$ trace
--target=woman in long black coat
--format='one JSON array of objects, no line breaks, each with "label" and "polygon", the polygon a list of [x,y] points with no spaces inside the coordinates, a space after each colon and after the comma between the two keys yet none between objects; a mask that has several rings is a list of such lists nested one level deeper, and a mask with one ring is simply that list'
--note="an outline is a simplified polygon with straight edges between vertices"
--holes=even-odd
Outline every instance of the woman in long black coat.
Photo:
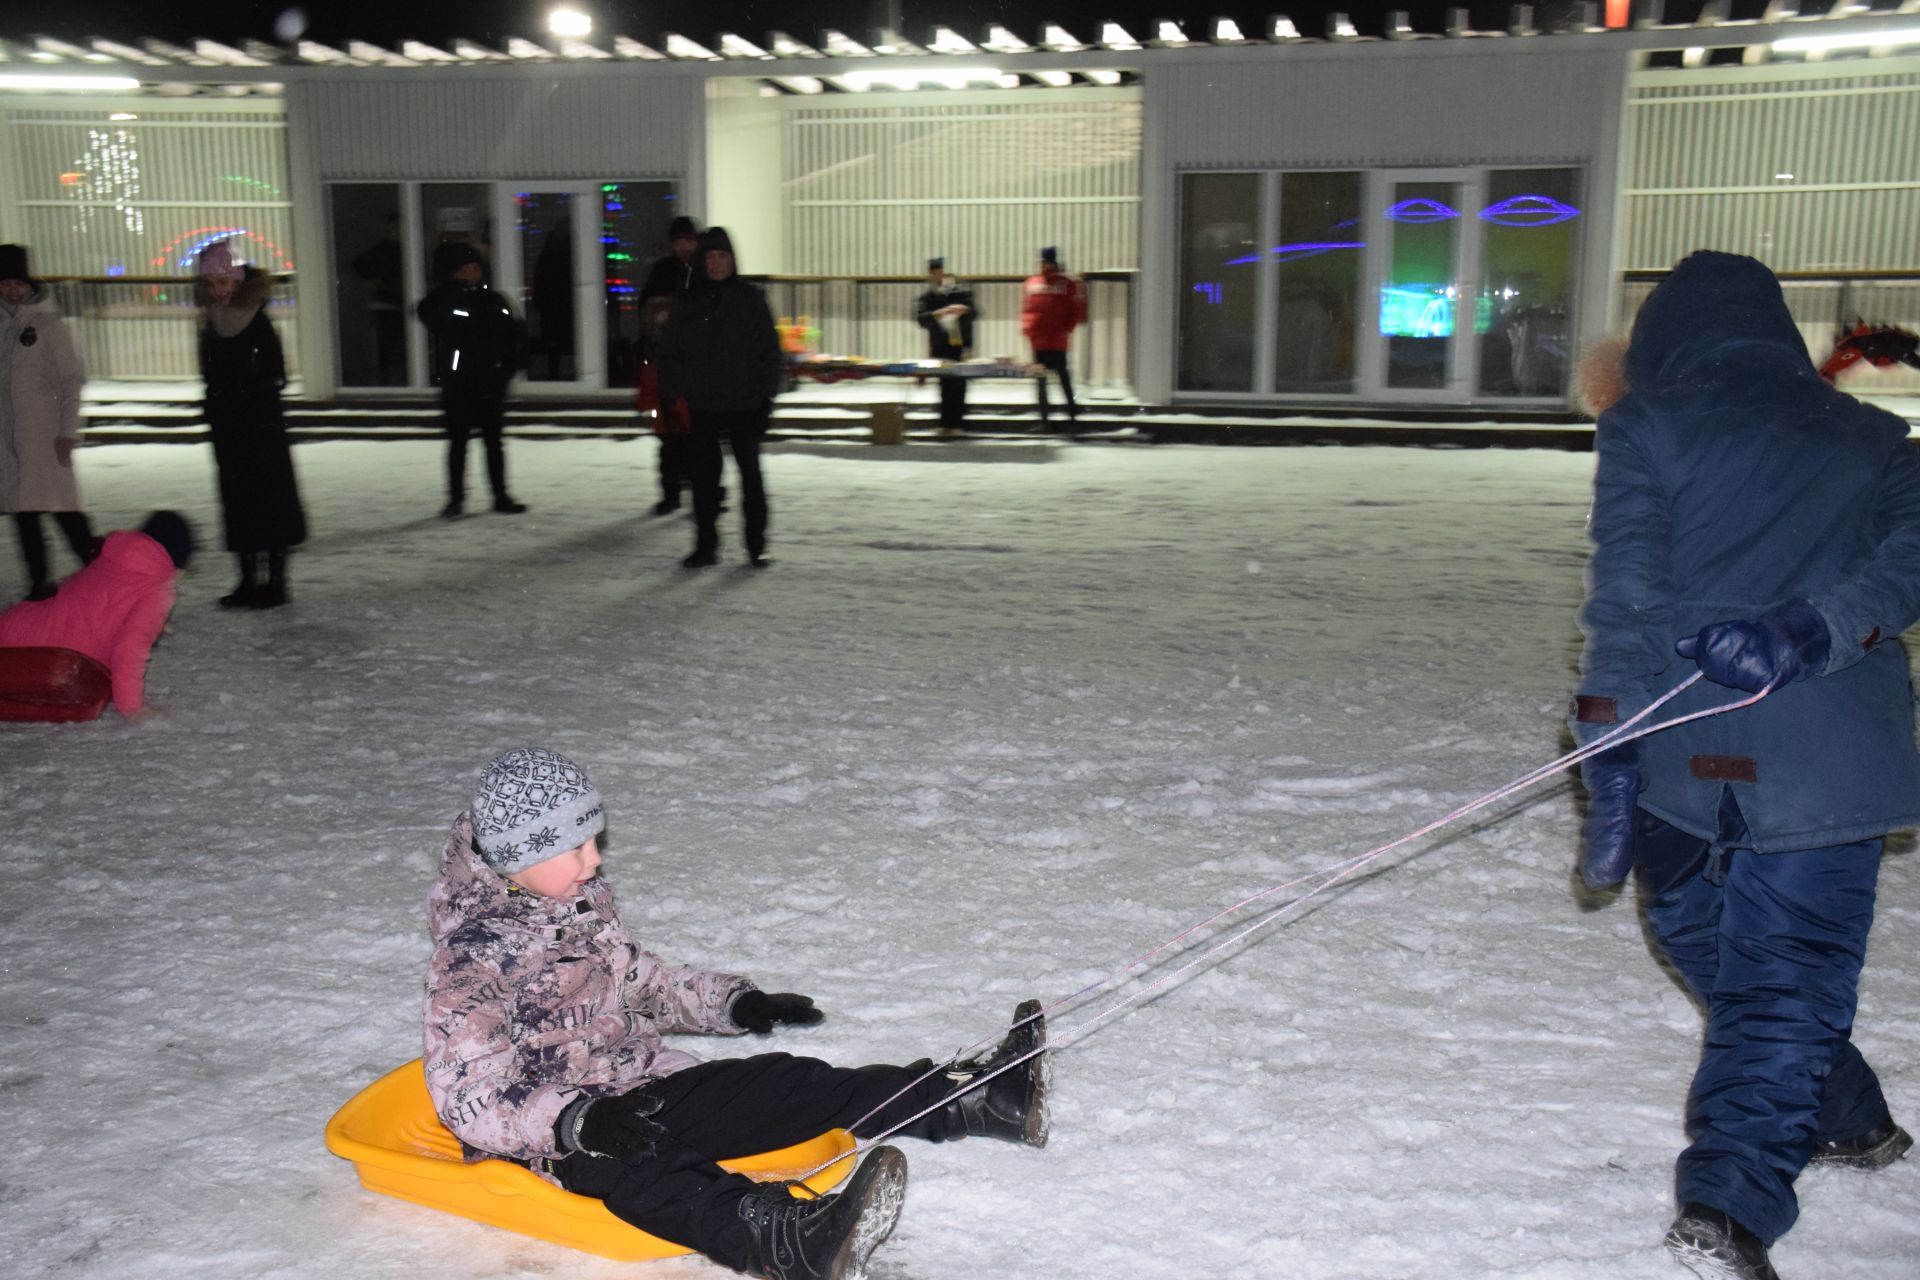
[{"label": "woman in long black coat", "polygon": [[286,383],[283,351],[265,308],[274,282],[266,273],[236,263],[226,240],[209,245],[200,256],[196,300],[203,310],[198,355],[206,386],[205,409],[217,467],[226,548],[238,558],[239,580],[235,590],[219,600],[225,608],[273,608],[287,603],[287,552],[305,540],[307,530],[283,419],[280,394]]}]

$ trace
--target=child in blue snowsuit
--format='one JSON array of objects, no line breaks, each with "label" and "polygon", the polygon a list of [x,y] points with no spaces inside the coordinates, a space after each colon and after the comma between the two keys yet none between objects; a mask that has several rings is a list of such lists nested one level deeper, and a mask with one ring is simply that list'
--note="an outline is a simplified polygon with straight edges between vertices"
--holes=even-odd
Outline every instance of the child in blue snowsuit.
[{"label": "child in blue snowsuit", "polygon": [[1702,1274],[1774,1278],[1766,1250],[1796,1219],[1795,1179],[1809,1162],[1881,1169],[1904,1155],[1912,1140],[1895,1124],[1874,1073],[1850,1040],[1884,833],[1920,823],[1920,768],[1907,659],[1897,637],[1920,618],[1920,464],[1903,421],[1832,389],[1818,377],[1772,273],[1752,258],[1700,252],[1683,261],[1640,309],[1625,358],[1626,394],[1598,419],[1589,592],[1579,617],[1586,639],[1573,731],[1588,743],[1697,670],[1708,677],[1655,714],[1662,719],[1736,699],[1731,690],[1775,689],[1753,707],[1665,731],[1601,754],[1581,766],[1590,799],[1581,873],[1594,888],[1616,885],[1635,869],[1652,934],[1706,1011],[1705,1044],[1690,1093],[1675,1186],[1680,1207],[1667,1247]]}]

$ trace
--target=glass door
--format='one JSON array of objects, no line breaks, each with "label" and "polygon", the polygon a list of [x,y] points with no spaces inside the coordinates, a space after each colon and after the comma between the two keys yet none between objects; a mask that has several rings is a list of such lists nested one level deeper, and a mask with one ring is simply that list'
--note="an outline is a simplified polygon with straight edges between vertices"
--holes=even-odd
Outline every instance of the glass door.
[{"label": "glass door", "polygon": [[1384,399],[1465,399],[1468,395],[1476,325],[1478,237],[1466,234],[1477,210],[1480,184],[1476,173],[1457,171],[1385,171],[1372,174],[1370,272],[1375,284],[1369,339],[1367,394]]},{"label": "glass door", "polygon": [[594,243],[598,183],[503,183],[495,188],[496,224],[507,230],[498,247],[496,286],[509,294],[527,328],[528,366],[524,376],[527,390],[536,393],[575,389],[590,390],[604,387],[604,315],[584,302],[598,291],[599,246]]}]

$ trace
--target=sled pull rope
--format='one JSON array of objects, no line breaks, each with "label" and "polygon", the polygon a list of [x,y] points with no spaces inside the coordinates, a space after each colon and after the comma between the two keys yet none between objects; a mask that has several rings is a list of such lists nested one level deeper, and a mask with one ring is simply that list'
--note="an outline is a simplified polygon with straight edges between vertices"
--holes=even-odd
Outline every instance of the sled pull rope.
[{"label": "sled pull rope", "polygon": [[1039,1013],[963,1048],[919,1077],[846,1127],[854,1130],[918,1084],[993,1043],[1010,1030],[1121,983],[1142,966],[1211,925],[1287,889],[1320,881],[1307,891],[1261,913],[1255,919],[1182,966],[1071,1027],[1048,1044],[972,1078],[944,1098],[869,1138],[857,1139],[855,1157],[907,1126],[1038,1054],[1070,1044],[1237,943],[1303,905],[1390,852],[1535,785],[1605,750],[1673,727],[1752,706],[1775,690],[1776,684],[1731,702],[1635,728],[1661,708],[1705,677],[1696,671],[1629,719],[1588,743],[1460,806],[1428,824],[1370,850],[1259,891],[1199,921],[1110,972],[1106,976],[1045,1006]]}]

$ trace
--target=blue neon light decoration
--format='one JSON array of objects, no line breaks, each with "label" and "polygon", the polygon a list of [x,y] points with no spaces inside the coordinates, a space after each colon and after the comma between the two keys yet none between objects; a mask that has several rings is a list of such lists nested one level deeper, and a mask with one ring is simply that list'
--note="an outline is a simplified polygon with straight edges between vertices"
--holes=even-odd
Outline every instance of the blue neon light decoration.
[{"label": "blue neon light decoration", "polygon": [[1460,212],[1441,202],[1426,198],[1415,198],[1398,202],[1387,209],[1384,214],[1387,219],[1400,222],[1417,224],[1437,222],[1461,217]]},{"label": "blue neon light decoration", "polygon": [[[1269,251],[1280,263],[1288,262],[1336,250],[1365,248],[1364,242],[1301,242],[1293,244],[1276,246]],[[1222,265],[1228,266],[1249,264],[1261,260],[1258,254],[1230,260]]]},{"label": "blue neon light decoration", "polygon": [[1201,295],[1209,305],[1220,305],[1223,295],[1223,286],[1217,282],[1199,282],[1192,285],[1192,291]]},{"label": "blue neon light decoration", "polygon": [[1552,225],[1580,216],[1581,210],[1550,197],[1537,194],[1520,194],[1498,202],[1480,211],[1478,215],[1481,219],[1501,225],[1515,227],[1528,227]]}]

